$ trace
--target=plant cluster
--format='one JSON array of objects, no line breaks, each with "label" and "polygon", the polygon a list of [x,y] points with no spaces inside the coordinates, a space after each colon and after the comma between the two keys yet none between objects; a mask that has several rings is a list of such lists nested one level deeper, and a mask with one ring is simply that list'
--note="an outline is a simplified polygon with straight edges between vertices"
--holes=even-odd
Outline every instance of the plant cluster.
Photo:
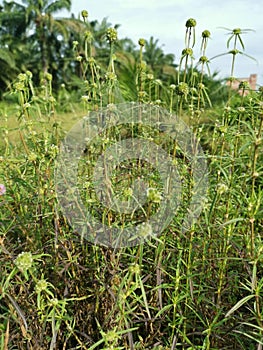
[{"label": "plant cluster", "polygon": [[[54,77],[47,60],[42,60],[43,65],[36,73],[26,69],[18,74],[12,83],[9,98],[17,102],[15,110],[3,104],[1,110],[0,204],[0,349],[7,349],[150,349],[161,350],[168,349],[245,350],[263,347],[263,246],[262,242],[263,214],[262,170],[263,90],[245,92],[249,87],[241,82],[243,93],[240,97],[229,89],[215,112],[211,114],[213,78],[209,78],[209,60],[206,55],[210,32],[204,29],[201,39],[201,55],[196,66],[194,62],[196,20],[191,18],[186,21],[185,45],[177,68],[172,65],[172,58],[164,56],[153,40],[139,39],[137,52],[129,41],[123,42],[126,51],[119,51],[118,27],[110,27],[104,22],[103,33],[104,41],[96,42],[98,22],[89,23],[87,11],[81,11],[82,21],[77,21],[83,30],[75,38],[72,34],[72,62],[67,64],[77,72],[80,80],[81,106],[75,112],[88,117],[106,105],[114,115],[114,107],[121,101],[136,101],[142,104],[165,107],[171,115],[177,114],[187,122],[193,133],[205,150],[209,169],[209,189],[205,206],[197,222],[186,233],[181,230],[182,219],[186,212],[193,189],[191,167],[183,150],[162,133],[140,124],[132,128],[116,125],[111,126],[83,151],[78,170],[79,188],[82,198],[101,222],[111,225],[129,225],[125,215],[114,216],[114,212],[99,203],[91,183],[92,170],[100,154],[112,143],[132,137],[152,140],[170,154],[181,176],[183,205],[177,212],[169,226],[158,237],[150,238],[151,229],[146,222],[140,234],[147,241],[136,246],[114,249],[91,244],[72,229],[58,205],[54,175],[54,168],[61,141],[66,131],[63,127],[64,116],[57,107],[60,101],[70,101],[71,96],[64,86],[59,93],[53,91]],[[130,176],[140,179],[148,178],[147,203],[129,219],[139,221],[157,211],[162,198],[162,186],[159,175],[149,165],[133,161],[120,163],[111,179],[117,194],[128,202],[133,200],[134,192]],[[58,28],[51,16],[33,17],[32,7],[27,9],[40,34],[41,28]],[[230,74],[233,78],[236,57],[233,53],[239,40],[244,50],[241,28],[231,31],[227,46],[234,39]],[[10,113],[16,113],[16,126],[9,128]],[[10,6],[20,12],[17,4],[4,2],[5,9]],[[55,5],[44,1],[51,13]],[[165,68],[173,67],[168,79]],[[17,138],[11,139],[10,132],[17,132]],[[23,18],[19,17],[17,24],[24,25]],[[41,53],[48,50],[43,41]],[[57,74],[62,75],[64,71],[60,66]],[[223,89],[220,83],[215,82],[216,86]]]}]

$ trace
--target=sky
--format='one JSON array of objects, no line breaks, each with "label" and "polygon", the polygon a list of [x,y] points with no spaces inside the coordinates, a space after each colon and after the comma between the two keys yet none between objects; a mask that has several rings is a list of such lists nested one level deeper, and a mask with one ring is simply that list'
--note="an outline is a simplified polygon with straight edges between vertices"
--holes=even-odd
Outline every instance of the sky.
[{"label": "sky", "polygon": [[[237,55],[234,76],[238,78],[247,77],[254,73],[258,75],[258,84],[263,86],[263,47],[262,43],[263,35],[263,0],[194,0],[88,0],[72,0],[71,12],[78,16],[83,9],[89,11],[89,20],[101,20],[106,17],[112,25],[119,24],[118,37],[122,38],[129,37],[137,44],[139,37],[147,40],[152,36],[159,41],[165,53],[173,53],[177,64],[179,60],[181,52],[184,47],[185,23],[187,19],[192,18],[197,20],[196,33],[196,45],[194,50],[196,61],[198,61],[200,54],[201,32],[208,29],[211,33],[211,40],[209,40],[206,54],[209,59],[217,55],[228,51],[226,44],[228,31],[221,29],[220,27],[248,29],[254,30],[243,35],[243,40],[245,47],[245,53],[255,58],[257,62],[242,55]],[[211,72],[219,71],[218,77],[225,77],[230,75],[232,55],[228,55],[211,60],[210,67]],[[63,16],[71,13],[63,12]]]}]

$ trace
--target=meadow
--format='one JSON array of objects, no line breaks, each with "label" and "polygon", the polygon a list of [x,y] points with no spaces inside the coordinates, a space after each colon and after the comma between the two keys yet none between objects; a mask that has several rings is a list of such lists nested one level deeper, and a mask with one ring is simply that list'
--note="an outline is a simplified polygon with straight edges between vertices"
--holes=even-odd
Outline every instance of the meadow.
[{"label": "meadow", "polygon": [[[227,53],[229,57],[229,86],[211,77],[206,52],[211,32],[204,30],[200,39],[195,37],[196,21],[191,18],[186,21],[184,44],[178,64],[167,78],[161,69],[152,70],[144,53],[148,41],[138,39],[136,58],[118,51],[118,37],[117,28],[106,28],[103,39],[108,47],[105,65],[101,64],[90,33],[86,31],[81,34],[82,41],[72,41],[73,60],[82,78],[77,89],[69,90],[73,85],[63,83],[58,90],[54,90],[52,73],[44,72],[39,80],[34,81],[34,73],[26,69],[18,73],[0,104],[0,282],[0,350],[47,349],[81,349],[228,350],[261,350],[263,346],[263,182],[262,178],[263,164],[263,87],[253,92],[245,81],[239,83],[239,93],[231,88],[239,55],[245,55],[242,29],[229,30]],[[62,141],[73,125],[83,118],[100,115],[101,108],[115,111],[122,103],[132,103],[155,110],[164,109],[171,118],[182,120],[203,149],[207,165],[208,183],[201,211],[187,230],[182,230],[184,219],[192,209],[191,201],[197,190],[192,167],[183,148],[155,126],[150,127],[144,123],[133,125],[111,123],[82,152],[77,170],[78,180],[77,186],[84,204],[96,219],[106,225],[123,229],[135,226],[151,218],[162,205],[163,184],[158,173],[154,168],[135,159],[121,162],[112,177],[113,190],[129,204],[133,199],[133,178],[146,179],[150,189],[146,202],[131,215],[108,208],[101,202],[92,182],[92,172],[101,154],[110,145],[130,138],[150,141],[160,146],[172,158],[181,179],[181,206],[177,208],[169,225],[155,235],[143,232],[136,245],[128,244],[121,246],[96,244],[73,228],[62,209],[57,197],[57,180],[54,173]],[[88,26],[88,12],[82,11],[83,23]]]}]

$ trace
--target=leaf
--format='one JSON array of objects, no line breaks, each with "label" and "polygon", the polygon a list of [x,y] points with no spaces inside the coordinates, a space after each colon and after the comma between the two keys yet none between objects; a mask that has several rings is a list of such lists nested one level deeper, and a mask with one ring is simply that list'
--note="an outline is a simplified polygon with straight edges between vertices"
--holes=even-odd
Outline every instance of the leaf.
[{"label": "leaf", "polygon": [[249,295],[243,298],[238,302],[229,310],[225,316],[226,318],[228,317],[237,310],[244,304],[249,300],[255,297],[254,293],[253,295]]},{"label": "leaf", "polygon": [[227,48],[229,48],[229,46],[230,42],[234,36],[234,34],[232,34],[227,41]]},{"label": "leaf", "polygon": [[245,47],[241,37],[239,33],[237,36],[241,45],[243,50],[245,50]]},{"label": "leaf", "polygon": [[242,218],[233,218],[235,219],[228,220],[228,221],[223,223],[223,224],[220,225],[220,227],[223,227],[228,225],[232,223],[243,221],[246,219]]}]

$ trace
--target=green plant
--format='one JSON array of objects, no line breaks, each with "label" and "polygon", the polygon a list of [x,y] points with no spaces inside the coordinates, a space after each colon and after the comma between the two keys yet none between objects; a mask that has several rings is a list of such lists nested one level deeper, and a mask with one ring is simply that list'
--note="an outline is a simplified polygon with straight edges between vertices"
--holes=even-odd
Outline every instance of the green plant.
[{"label": "green plant", "polygon": [[[182,51],[177,69],[157,45],[157,41],[138,39],[139,49],[126,41],[127,52],[122,51],[116,28],[107,23],[89,22],[88,11],[82,11],[81,31],[71,36],[71,53],[75,58],[72,63],[81,92],[71,94],[68,81],[56,95],[53,87],[56,79],[48,72],[41,72],[39,81],[28,69],[23,70],[12,83],[9,99],[14,107],[7,103],[1,105],[0,176],[0,348],[33,349],[169,349],[242,350],[262,348],[262,256],[263,200],[262,179],[263,162],[262,153],[262,88],[252,92],[245,83],[241,83],[241,96],[226,95],[223,85],[210,75],[207,48],[210,31],[204,30],[201,37],[201,56],[194,66],[195,48],[198,40],[195,36],[196,20],[191,18],[186,23],[185,47]],[[108,107],[111,124],[83,148],[78,164],[78,190],[84,204],[98,221],[108,225],[125,228],[131,224],[144,222],[138,233],[146,242],[133,246],[113,248],[93,244],[74,231],[58,204],[54,174],[55,162],[68,127],[85,115],[82,125],[102,111],[101,107]],[[181,204],[167,228],[158,235],[153,235],[153,227],[146,221],[158,210],[164,194],[162,178],[149,162],[133,159],[126,159],[113,169],[106,198],[99,197],[94,168],[98,162],[103,165],[101,154],[118,142],[136,138],[153,142],[167,152],[178,172],[181,188]],[[189,211],[189,203],[194,189],[192,164],[187,157],[187,152],[162,131],[144,123],[124,124],[115,123],[118,113],[117,104],[123,99],[152,107],[151,111],[161,111],[161,106],[169,110],[168,114],[175,118],[175,113],[187,121],[197,143],[203,145],[209,165],[209,189],[205,206],[198,220],[185,232],[181,228],[184,217]],[[233,29],[226,46],[234,40],[230,72],[232,77],[237,60],[238,43],[243,51],[242,30]],[[70,110],[76,110],[76,114],[61,114],[61,101],[67,101]],[[146,182],[147,189],[143,205],[136,200]],[[213,97],[213,88],[225,92],[219,102]],[[166,62],[172,73],[167,75],[160,68],[160,62]],[[125,210],[137,204],[136,210],[128,212],[119,210],[120,203],[125,203]],[[112,187],[119,202],[110,203]],[[156,60],[150,55],[154,52],[158,54]],[[217,108],[211,112],[213,101]],[[14,131],[19,138],[11,138]],[[80,98],[76,105],[73,98]]]}]

